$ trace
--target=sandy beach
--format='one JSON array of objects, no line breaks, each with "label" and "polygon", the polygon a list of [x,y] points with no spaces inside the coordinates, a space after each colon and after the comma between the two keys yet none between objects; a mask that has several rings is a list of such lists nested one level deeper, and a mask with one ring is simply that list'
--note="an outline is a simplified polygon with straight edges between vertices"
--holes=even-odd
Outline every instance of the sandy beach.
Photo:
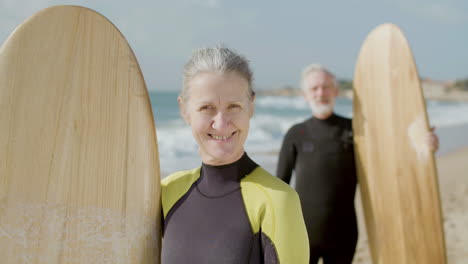
[{"label": "sandy beach", "polygon": [[[441,195],[447,256],[449,264],[462,264],[467,263],[468,257],[468,160],[468,147],[463,148],[437,157],[437,163],[439,182],[439,186]],[[368,263],[372,263],[371,261],[366,232],[359,191],[356,198],[356,205],[358,214],[359,234],[358,246],[353,263],[357,263],[361,264]]]}]

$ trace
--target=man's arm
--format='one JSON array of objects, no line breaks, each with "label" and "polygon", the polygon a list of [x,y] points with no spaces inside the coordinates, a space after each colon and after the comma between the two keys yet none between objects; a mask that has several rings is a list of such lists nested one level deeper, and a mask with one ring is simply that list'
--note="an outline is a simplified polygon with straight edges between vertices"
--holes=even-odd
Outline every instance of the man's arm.
[{"label": "man's arm", "polygon": [[277,172],[276,176],[285,182],[289,184],[291,179],[292,173],[294,169],[296,159],[297,151],[293,141],[293,129],[290,129],[286,134],[284,138],[280,152],[277,167]]}]

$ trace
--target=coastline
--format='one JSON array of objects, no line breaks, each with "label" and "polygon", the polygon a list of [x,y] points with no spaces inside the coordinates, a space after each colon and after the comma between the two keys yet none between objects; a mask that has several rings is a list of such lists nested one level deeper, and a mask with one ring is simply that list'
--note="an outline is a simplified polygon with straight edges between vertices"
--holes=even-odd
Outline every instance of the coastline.
[{"label": "coastline", "polygon": [[[425,100],[433,100],[445,102],[468,102],[468,91],[456,90],[432,90],[423,88],[423,92]],[[260,90],[256,92],[257,95],[262,96],[301,96],[301,91],[299,88],[285,87],[284,88],[270,89]],[[340,89],[338,97],[352,99],[353,95],[353,91],[350,89]]]}]

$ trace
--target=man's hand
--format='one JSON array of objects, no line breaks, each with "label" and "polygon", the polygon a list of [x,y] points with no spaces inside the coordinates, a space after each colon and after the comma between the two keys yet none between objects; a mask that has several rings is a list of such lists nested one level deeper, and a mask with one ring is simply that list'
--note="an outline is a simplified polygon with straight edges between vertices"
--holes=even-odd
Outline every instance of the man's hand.
[{"label": "man's hand", "polygon": [[429,148],[432,152],[436,152],[438,150],[439,146],[439,141],[438,136],[434,133],[435,129],[434,125],[433,127],[430,128],[430,131],[428,131],[427,136],[426,142],[427,142]]}]

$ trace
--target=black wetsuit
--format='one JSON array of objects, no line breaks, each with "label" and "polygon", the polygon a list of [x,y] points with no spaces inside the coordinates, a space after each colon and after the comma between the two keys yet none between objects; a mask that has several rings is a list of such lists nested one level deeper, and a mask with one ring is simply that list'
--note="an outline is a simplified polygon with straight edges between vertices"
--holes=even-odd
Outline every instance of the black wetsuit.
[{"label": "black wetsuit", "polygon": [[269,174],[244,154],[241,159],[231,164],[220,166],[212,166],[203,164],[201,168],[172,174],[162,181],[162,200],[164,220],[162,258],[163,264],[195,263],[205,264],[216,263],[308,263],[308,245],[305,225],[303,219],[299,199],[296,192],[284,183]]},{"label": "black wetsuit", "polygon": [[357,181],[353,145],[351,120],[334,114],[325,120],[317,119],[313,117],[290,128],[284,139],[280,154],[277,171],[277,176],[289,184],[294,169],[296,177],[296,189],[299,194],[309,237],[310,251],[310,263],[317,263],[319,258],[323,257],[325,264],[334,263],[351,263],[354,255],[358,236],[356,216],[354,205],[354,200]]}]

